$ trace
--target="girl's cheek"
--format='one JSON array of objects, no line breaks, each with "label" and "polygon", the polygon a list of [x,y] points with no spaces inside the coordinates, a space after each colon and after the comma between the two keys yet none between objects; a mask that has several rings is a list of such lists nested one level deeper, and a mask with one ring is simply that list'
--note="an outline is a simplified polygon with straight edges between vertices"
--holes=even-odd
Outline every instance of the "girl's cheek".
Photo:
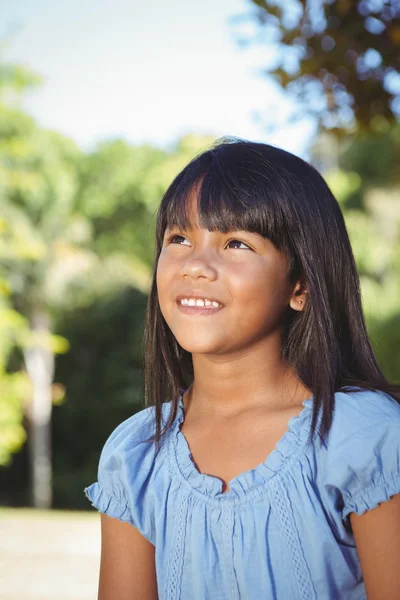
[{"label": "girl's cheek", "polygon": [[168,270],[168,266],[169,262],[164,255],[161,254],[158,261],[157,268],[157,277],[162,278]]},{"label": "girl's cheek", "polygon": [[164,249],[161,253],[159,257],[158,264],[158,269],[168,270],[168,268],[177,263],[177,259],[172,256],[168,249]]}]

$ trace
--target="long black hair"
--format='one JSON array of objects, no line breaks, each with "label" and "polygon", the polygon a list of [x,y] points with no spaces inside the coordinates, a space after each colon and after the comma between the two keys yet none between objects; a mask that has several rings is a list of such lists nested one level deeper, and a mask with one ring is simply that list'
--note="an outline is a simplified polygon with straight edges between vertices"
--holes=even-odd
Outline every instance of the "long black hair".
[{"label": "long black hair", "polygon": [[[192,355],[181,347],[170,330],[160,310],[156,281],[157,265],[166,228],[175,225],[182,229],[190,226],[187,200],[192,191],[196,190],[200,225],[211,231],[247,230],[268,238],[279,250],[283,250],[288,260],[288,279],[293,285],[300,279],[307,284],[308,293],[304,311],[295,311],[289,305],[283,320],[281,356],[293,369],[299,380],[314,393],[310,438],[314,433],[322,410],[319,432],[322,438],[330,431],[334,407],[334,392],[358,391],[353,388],[380,390],[391,395],[400,402],[400,386],[387,381],[379,367],[368,337],[362,307],[359,278],[343,215],[337,202],[323,178],[316,169],[295,155],[271,145],[235,139],[224,139],[192,160],[176,177],[167,190],[157,211],[155,264],[146,317],[144,341],[145,375],[145,406],[156,406],[156,433],[151,439],[158,445],[176,417],[180,392],[193,378]],[[162,402],[172,400],[172,408],[166,424],[162,430]]]}]

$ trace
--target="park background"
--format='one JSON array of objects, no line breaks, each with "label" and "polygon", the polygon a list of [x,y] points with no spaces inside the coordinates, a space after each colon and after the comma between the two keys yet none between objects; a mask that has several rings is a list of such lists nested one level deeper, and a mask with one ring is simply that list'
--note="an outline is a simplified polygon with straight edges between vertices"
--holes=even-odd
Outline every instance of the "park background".
[{"label": "park background", "polygon": [[[98,552],[98,526],[82,488],[96,480],[99,453],[107,437],[118,423],[144,407],[142,339],[145,310],[153,261],[155,212],[167,185],[189,160],[224,135],[268,142],[298,154],[321,170],[343,210],[361,279],[362,298],[370,339],[387,379],[400,384],[400,123],[400,3],[396,0],[310,0],[306,1],[220,0],[131,3],[126,0],[46,3],[20,0],[11,5],[0,2],[0,502],[0,564],[8,572],[6,591],[0,584],[0,599],[95,598]],[[21,582],[18,559],[30,575]],[[50,579],[60,586],[56,597]]]}]

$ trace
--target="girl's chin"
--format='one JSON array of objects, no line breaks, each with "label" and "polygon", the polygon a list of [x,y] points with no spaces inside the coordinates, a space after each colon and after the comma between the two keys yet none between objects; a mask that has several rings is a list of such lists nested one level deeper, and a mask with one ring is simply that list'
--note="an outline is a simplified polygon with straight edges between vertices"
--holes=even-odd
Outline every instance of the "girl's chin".
[{"label": "girl's chin", "polygon": [[214,343],[195,343],[197,344],[189,343],[183,343],[178,340],[179,345],[186,351],[192,354],[219,354],[221,351],[221,346]]}]

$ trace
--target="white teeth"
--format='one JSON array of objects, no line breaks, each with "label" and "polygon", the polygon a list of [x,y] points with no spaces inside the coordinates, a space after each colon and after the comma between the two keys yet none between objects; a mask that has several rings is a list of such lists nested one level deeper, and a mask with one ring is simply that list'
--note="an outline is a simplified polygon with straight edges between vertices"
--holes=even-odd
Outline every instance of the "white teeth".
[{"label": "white teeth", "polygon": [[185,306],[197,306],[202,307],[206,306],[207,307],[211,307],[211,306],[215,308],[219,307],[221,305],[219,303],[215,301],[211,301],[207,299],[184,298],[180,300],[180,303]]}]

